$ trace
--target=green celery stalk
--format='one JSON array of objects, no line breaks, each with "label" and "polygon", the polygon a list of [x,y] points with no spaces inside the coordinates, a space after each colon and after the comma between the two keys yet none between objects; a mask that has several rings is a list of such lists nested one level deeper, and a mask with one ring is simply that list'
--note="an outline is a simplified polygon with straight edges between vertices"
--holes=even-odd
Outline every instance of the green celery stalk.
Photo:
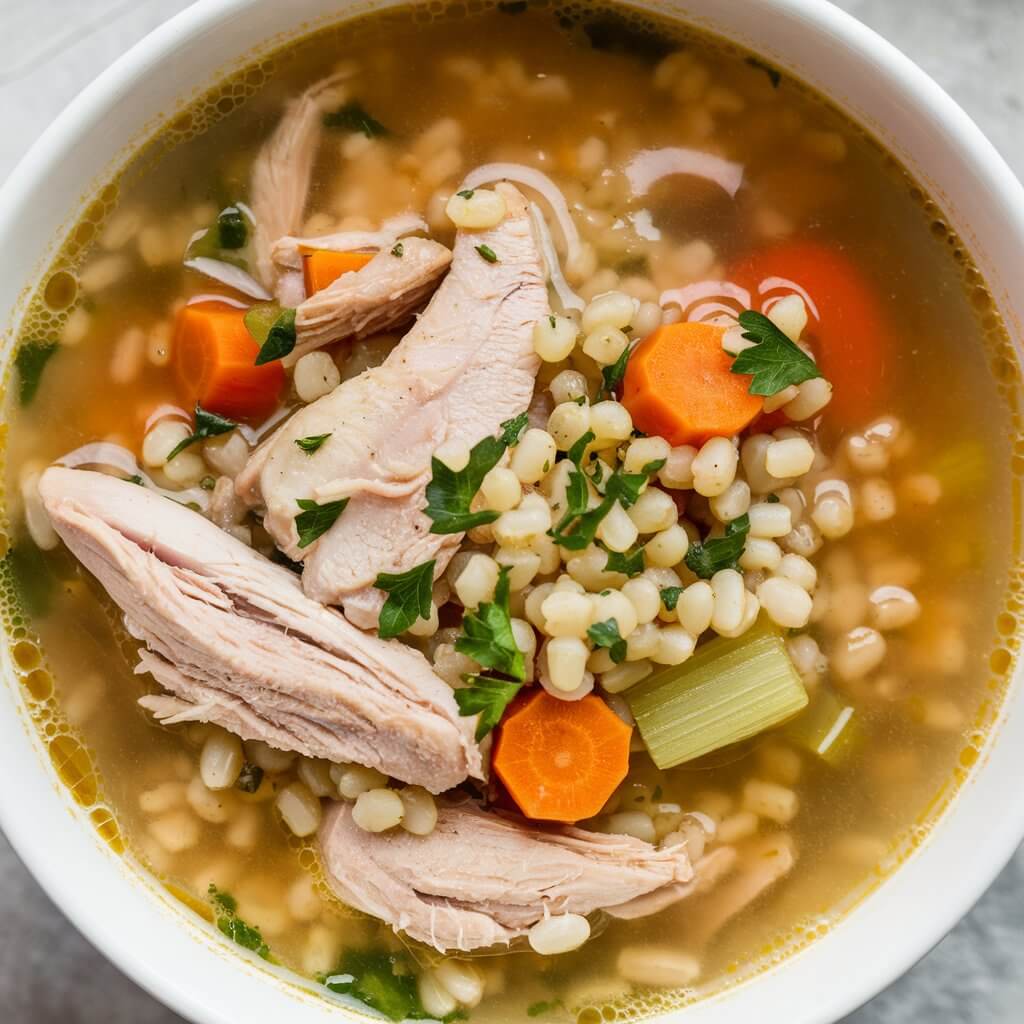
[{"label": "green celery stalk", "polygon": [[799,676],[787,654],[781,637],[771,628],[761,624],[737,639],[718,638],[704,645],[684,664],[658,671],[625,694],[648,752],[659,768],[669,768],[750,737],[783,722],[807,707],[808,697]]},{"label": "green celery stalk", "polygon": [[791,742],[834,767],[838,767],[854,751],[863,737],[860,719],[853,707],[843,702],[833,693],[823,688],[815,697],[806,711],[785,726],[782,732]]}]

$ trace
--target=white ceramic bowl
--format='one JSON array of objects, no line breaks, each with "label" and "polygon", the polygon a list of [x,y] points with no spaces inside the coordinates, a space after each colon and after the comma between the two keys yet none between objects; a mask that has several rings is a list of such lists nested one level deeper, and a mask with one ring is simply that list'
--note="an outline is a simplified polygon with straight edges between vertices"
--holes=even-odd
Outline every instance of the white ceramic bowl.
[{"label": "white ceramic bowl", "polygon": [[[161,889],[104,846],[59,784],[21,705],[19,684],[4,646],[4,693],[0,708],[0,823],[29,869],[79,929],[132,978],[181,1014],[200,1024],[287,1019],[290,1024],[324,1024],[350,1015],[228,950],[215,932],[190,921]],[[1024,190],[968,117],[923,72],[879,37],[823,0],[652,0],[637,6],[661,9],[739,42],[824,92],[882,141],[924,185],[969,247],[1019,345],[1024,317]],[[1017,678],[983,756],[923,847],[823,938],[753,980],[664,1019],[700,1024],[752,1019],[805,1024],[835,1021],[904,972],[957,922],[1006,863],[1024,834],[1024,802],[1016,798],[1024,771],[1024,703]],[[204,0],[164,25],[124,56],[76,99],[43,135],[0,192],[0,250],[6,257],[0,280],[0,324],[16,325],[30,287],[91,195],[166,118],[222,74],[274,40],[305,31],[314,23],[396,0]],[[5,365],[16,330],[4,337]]]}]

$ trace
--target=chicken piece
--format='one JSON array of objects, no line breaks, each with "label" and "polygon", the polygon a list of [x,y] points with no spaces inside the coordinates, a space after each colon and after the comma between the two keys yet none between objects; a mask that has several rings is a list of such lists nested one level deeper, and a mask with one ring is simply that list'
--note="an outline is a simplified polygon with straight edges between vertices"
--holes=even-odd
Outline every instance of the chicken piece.
[{"label": "chicken piece", "polygon": [[290,269],[280,275],[272,254],[273,244],[282,237],[295,234],[300,228],[307,199],[313,165],[321,136],[322,117],[325,105],[339,97],[339,86],[352,72],[345,71],[320,80],[290,102],[280,122],[254,161],[251,177],[251,207],[255,221],[253,241],[256,261],[255,274],[264,286],[277,294],[283,306],[296,306],[303,296],[301,275]]},{"label": "chicken piece", "polygon": [[[459,232],[450,271],[423,314],[383,364],[341,384],[335,391],[304,408],[285,424],[267,451],[259,453],[258,484],[254,485],[254,473],[243,473],[238,490],[266,506],[265,525],[281,549],[294,559],[305,559],[303,585],[308,595],[324,603],[342,603],[350,620],[367,629],[376,624],[384,596],[372,586],[380,572],[400,573],[433,558],[439,576],[458,547],[462,535],[431,535],[431,521],[424,513],[431,456],[443,442],[460,442],[470,446],[498,432],[501,423],[528,409],[539,363],[532,344],[533,325],[549,312],[542,260],[522,195],[510,184],[497,185],[506,200],[507,217],[493,230]],[[299,548],[295,520],[299,498],[324,502],[349,497],[349,504],[327,532],[309,547]],[[305,455],[293,441],[312,434],[331,434],[314,456]],[[485,245],[497,256],[489,263],[477,250]]]},{"label": "chicken piece", "polygon": [[125,613],[129,631],[149,649],[140,653],[140,670],[149,672],[175,696],[144,697],[141,702],[166,722],[197,720],[216,723],[242,736],[312,757],[371,766],[391,776],[439,792],[483,771],[470,720],[460,716],[449,686],[436,676],[423,656],[405,645],[359,632],[337,613],[306,598],[294,573],[276,565],[187,508],[137,485],[95,472],[50,468],[40,477],[39,492],[56,532]]},{"label": "chicken piece", "polygon": [[350,805],[337,803],[326,814],[319,833],[322,859],[330,886],[342,901],[390,924],[396,930],[443,951],[464,951],[510,943],[548,915],[571,913],[583,915],[627,903],[661,888],[690,881],[694,874],[683,846],[663,850],[629,836],[595,833],[571,826],[542,825],[508,814],[485,811],[472,802],[439,802],[436,828],[425,837],[398,830],[371,834],[354,823]]},{"label": "chicken piece", "polygon": [[305,299],[296,309],[296,346],[284,361],[288,366],[308,352],[338,341],[381,333],[408,323],[433,293],[452,260],[452,254],[446,247],[434,241],[416,237],[402,239],[401,257],[389,249],[379,251],[367,265],[356,271],[343,274],[330,285]]}]

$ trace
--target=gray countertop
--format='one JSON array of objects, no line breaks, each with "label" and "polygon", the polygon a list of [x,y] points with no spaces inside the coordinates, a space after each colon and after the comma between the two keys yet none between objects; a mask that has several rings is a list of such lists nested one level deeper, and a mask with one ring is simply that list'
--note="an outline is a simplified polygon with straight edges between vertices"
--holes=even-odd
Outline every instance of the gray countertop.
[{"label": "gray countertop", "polygon": [[[46,898],[0,834],[0,1018],[7,1024],[179,1024],[181,1020],[132,984],[90,947]],[[0,36],[6,40],[5,62],[0,69],[0,181],[49,121],[87,82],[141,36],[188,4],[181,0],[0,0]],[[978,122],[1020,176],[1024,176],[1024,0],[838,0],[840,5],[898,45],[944,86]],[[962,923],[905,977],[846,1020],[845,1024],[902,1024],[906,1022],[957,1022],[961,1024],[1010,1024],[1024,1019],[1024,852],[1020,853]]]}]

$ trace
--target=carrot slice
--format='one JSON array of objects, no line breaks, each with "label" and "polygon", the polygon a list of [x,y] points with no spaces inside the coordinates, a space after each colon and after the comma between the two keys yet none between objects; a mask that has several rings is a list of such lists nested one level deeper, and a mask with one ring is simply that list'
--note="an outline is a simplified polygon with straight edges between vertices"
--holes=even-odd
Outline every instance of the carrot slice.
[{"label": "carrot slice", "polygon": [[576,702],[561,701],[537,686],[514,704],[499,727],[492,760],[494,770],[522,812],[532,819],[571,822],[596,816],[628,772],[631,729],[598,697],[589,695]]},{"label": "carrot slice", "polygon": [[236,419],[263,418],[275,409],[285,378],[285,373],[279,361],[256,367],[255,362],[260,347],[244,325],[245,309],[216,301],[205,301],[184,306],[177,315],[173,340],[172,360],[179,391],[188,408],[198,401],[205,409]]},{"label": "carrot slice", "polygon": [[733,358],[722,349],[723,327],[704,323],[688,322],[667,325],[657,329],[637,346],[627,364],[622,401],[631,414],[635,426],[649,435],[661,435],[673,445],[700,444],[714,436],[731,436],[745,428],[762,410],[763,398],[749,394],[750,376],[731,373]]},{"label": "carrot slice", "polygon": [[727,277],[763,302],[765,298],[796,292],[811,300],[808,304],[809,323],[804,336],[811,345],[820,369],[833,386],[833,395],[826,417],[842,428],[861,425],[882,408],[891,380],[892,335],[877,294],[854,263],[836,249],[812,240],[793,241],[755,252],[734,266]]},{"label": "carrot slice", "polygon": [[327,287],[343,274],[361,269],[374,257],[375,253],[357,252],[341,252],[317,249],[303,253],[303,266],[306,294],[311,295]]}]

